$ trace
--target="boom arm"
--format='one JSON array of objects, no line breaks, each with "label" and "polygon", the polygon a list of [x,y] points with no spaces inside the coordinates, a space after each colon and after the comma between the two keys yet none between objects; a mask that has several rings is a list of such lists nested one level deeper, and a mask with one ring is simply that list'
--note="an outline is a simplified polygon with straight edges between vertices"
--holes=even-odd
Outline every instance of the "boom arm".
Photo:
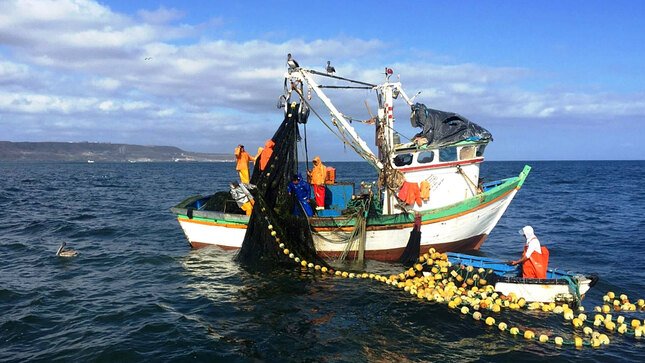
[{"label": "boom arm", "polygon": [[379,171],[383,168],[382,164],[374,153],[360,136],[356,133],[355,129],[351,126],[342,113],[338,111],[331,101],[320,88],[309,72],[304,69],[298,69],[288,76],[299,78],[308,84],[308,85],[316,94],[329,110],[336,122],[331,122],[339,131],[343,140],[349,144],[357,153],[360,156],[373,166]]}]

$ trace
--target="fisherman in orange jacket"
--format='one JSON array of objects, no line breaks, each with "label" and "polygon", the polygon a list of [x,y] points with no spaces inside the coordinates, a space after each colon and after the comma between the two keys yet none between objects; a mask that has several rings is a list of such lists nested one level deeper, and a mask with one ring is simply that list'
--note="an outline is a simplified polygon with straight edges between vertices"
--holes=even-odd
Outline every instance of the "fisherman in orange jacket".
[{"label": "fisherman in orange jacket", "polygon": [[250,180],[249,173],[249,162],[255,160],[255,157],[250,156],[245,150],[243,145],[239,144],[235,150],[235,155],[237,163],[236,166],[236,170],[238,171],[241,183],[248,184]]},{"label": "fisherman in orange jacket", "polygon": [[264,171],[272,155],[274,146],[275,144],[273,140],[270,139],[265,142],[265,145],[260,154],[260,163],[259,167],[260,171]]},{"label": "fisherman in orange jacket", "polygon": [[548,249],[540,244],[531,226],[525,226],[518,232],[525,237],[526,241],[523,254],[520,260],[510,262],[509,264],[512,265],[522,264],[522,277],[527,278],[536,278],[545,279],[548,265],[549,253]]},{"label": "fisherman in orange jacket", "polygon": [[325,187],[326,167],[323,165],[319,156],[315,156],[313,160],[313,167],[309,174],[311,180],[311,184],[313,187],[316,204],[317,205],[316,209],[321,210],[325,208]]}]

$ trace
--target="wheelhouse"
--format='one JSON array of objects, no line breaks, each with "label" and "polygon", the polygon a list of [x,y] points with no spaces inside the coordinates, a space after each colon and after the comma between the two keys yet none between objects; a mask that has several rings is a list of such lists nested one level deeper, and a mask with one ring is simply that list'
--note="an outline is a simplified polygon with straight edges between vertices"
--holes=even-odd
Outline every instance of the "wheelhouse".
[{"label": "wheelhouse", "polygon": [[419,146],[414,143],[401,144],[396,147],[392,155],[391,160],[393,167],[403,173],[406,182],[421,183],[425,181],[429,186],[430,197],[422,202],[421,206],[415,204],[411,210],[420,211],[445,206],[476,195],[482,192],[479,179],[479,164],[484,161],[484,153],[488,142],[474,141],[461,141],[457,143],[437,147]]}]

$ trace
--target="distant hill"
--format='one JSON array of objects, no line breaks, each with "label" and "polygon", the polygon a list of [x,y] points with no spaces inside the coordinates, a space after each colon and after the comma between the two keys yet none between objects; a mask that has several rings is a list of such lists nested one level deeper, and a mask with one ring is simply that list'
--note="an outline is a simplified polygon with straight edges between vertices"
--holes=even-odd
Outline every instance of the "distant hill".
[{"label": "distant hill", "polygon": [[82,142],[18,142],[0,141],[0,161],[47,161],[86,162],[90,161],[99,162],[158,162],[179,161],[183,162],[192,161],[210,162],[223,161],[233,161],[233,154],[202,153],[188,152],[176,147],[166,146],[149,146],[122,144]]}]

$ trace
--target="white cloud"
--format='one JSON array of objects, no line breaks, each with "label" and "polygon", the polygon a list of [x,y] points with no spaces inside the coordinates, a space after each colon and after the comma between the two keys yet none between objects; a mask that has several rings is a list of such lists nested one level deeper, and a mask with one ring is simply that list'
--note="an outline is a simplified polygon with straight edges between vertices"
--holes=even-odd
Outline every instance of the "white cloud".
[{"label": "white cloud", "polygon": [[63,21],[70,23],[70,25],[77,23],[93,23],[98,19],[113,20],[121,17],[113,13],[107,8],[94,1],[88,0],[5,0],[0,5],[0,24],[5,25],[20,26],[26,24],[37,24],[39,25]]},{"label": "white cloud", "polygon": [[109,26],[104,27],[100,29],[90,29],[72,33],[68,33],[62,34],[56,39],[61,45],[76,48],[111,48],[137,46],[156,39],[155,29],[145,24],[140,26],[131,26],[120,29],[114,29]]},{"label": "white cloud", "polygon": [[170,108],[166,108],[161,110],[160,110],[155,114],[160,117],[166,117],[174,115],[176,112],[176,110]]},{"label": "white cloud", "polygon": [[144,22],[154,24],[161,24],[166,23],[183,18],[185,13],[176,9],[169,9],[162,6],[162,7],[152,11],[144,10],[139,10],[138,14]]},{"label": "white cloud", "polygon": [[113,78],[102,78],[100,79],[96,79],[92,80],[92,85],[100,89],[111,91],[118,89],[121,85],[121,81],[118,80]]},{"label": "white cloud", "polygon": [[151,104],[147,102],[137,101],[128,101],[124,103],[122,107],[124,111],[128,111],[141,110],[145,109],[152,108]]},{"label": "white cloud", "polygon": [[[472,63],[445,65],[428,61],[395,62],[395,55],[404,52],[380,40],[350,38],[305,40],[296,38],[285,41],[212,39],[201,37],[199,30],[206,26],[224,26],[226,19],[216,18],[208,24],[172,24],[184,16],[181,11],[162,7],[155,10],[141,10],[134,16],[119,14],[97,2],[86,0],[0,1],[0,42],[4,45],[0,60],[0,84],[11,83],[13,89],[0,91],[0,135],[19,135],[21,123],[33,120],[35,115],[42,116],[42,125],[28,128],[30,135],[41,131],[43,140],[52,135],[65,135],[98,128],[126,138],[138,133],[155,133],[161,141],[166,134],[166,144],[173,144],[178,140],[192,140],[193,144],[207,145],[217,134],[222,144],[235,143],[235,133],[242,132],[259,143],[270,134],[282,116],[275,104],[283,89],[282,76],[285,71],[286,53],[291,52],[301,65],[323,71],[327,60],[331,60],[339,75],[377,83],[383,79],[383,68],[386,64],[395,69],[395,79],[399,74],[409,96],[422,91],[417,100],[433,107],[458,112],[476,121],[480,118],[503,119],[548,119],[557,117],[595,118],[625,116],[645,116],[645,94],[588,93],[527,89],[524,85],[539,76],[533,70],[519,67],[494,67]],[[341,109],[357,118],[368,117],[363,102],[367,98],[374,112],[374,97],[369,91],[356,91],[352,97],[340,101]],[[399,104],[398,119],[407,119],[407,111]],[[91,139],[89,131],[81,140]]]},{"label": "white cloud", "polygon": [[6,82],[12,80],[18,80],[27,78],[29,74],[29,68],[27,65],[6,61],[0,61],[0,82]]},{"label": "white cloud", "polygon": [[107,112],[116,110],[117,108],[114,103],[114,102],[109,100],[107,101],[99,102],[98,107],[101,111],[105,111]]},{"label": "white cloud", "polygon": [[93,98],[72,98],[39,94],[19,93],[21,94],[0,92],[0,112],[4,112],[17,114],[24,113],[28,114],[41,113],[62,113],[66,114],[74,112],[84,112],[96,102]]}]

